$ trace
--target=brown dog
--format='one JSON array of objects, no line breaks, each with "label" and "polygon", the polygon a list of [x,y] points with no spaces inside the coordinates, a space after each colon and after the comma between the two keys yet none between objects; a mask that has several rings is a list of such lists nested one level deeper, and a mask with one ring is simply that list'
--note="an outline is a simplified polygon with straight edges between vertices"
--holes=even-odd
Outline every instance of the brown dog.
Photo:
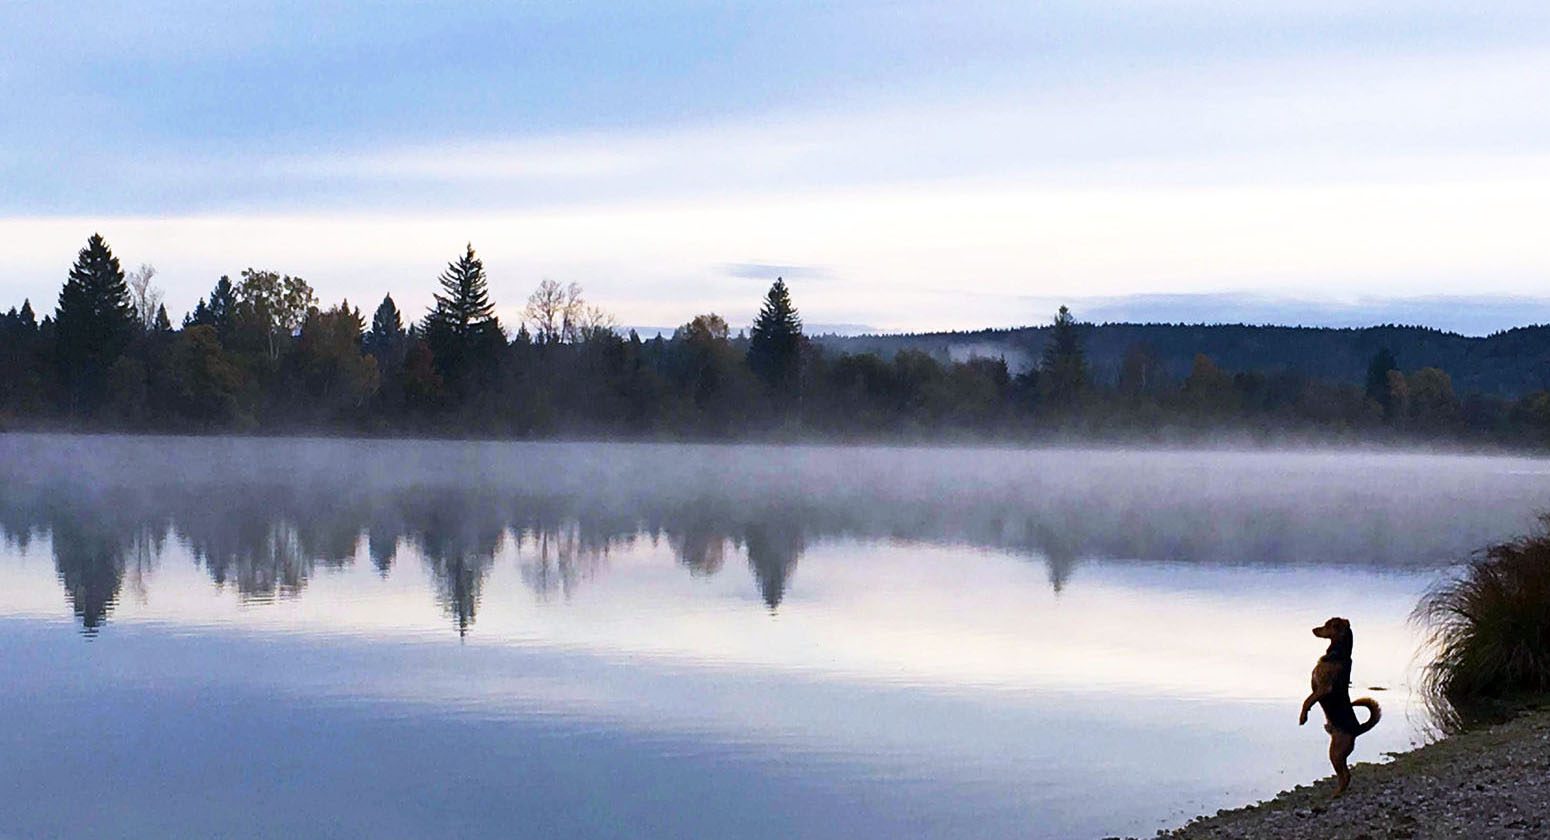
[{"label": "brown dog", "polygon": [[[1327,651],[1318,661],[1312,673],[1311,684],[1313,690],[1302,704],[1299,725],[1305,724],[1312,706],[1318,702],[1326,716],[1326,730],[1331,736],[1329,756],[1338,780],[1335,797],[1342,795],[1348,787],[1351,776],[1347,761],[1354,748],[1356,737],[1372,729],[1379,722],[1381,710],[1377,702],[1370,698],[1350,699],[1349,688],[1351,680],[1353,637],[1349,622],[1344,618],[1332,617],[1323,625],[1312,630],[1313,635],[1331,640]],[[1353,706],[1363,706],[1371,713],[1365,722],[1358,722]]]}]

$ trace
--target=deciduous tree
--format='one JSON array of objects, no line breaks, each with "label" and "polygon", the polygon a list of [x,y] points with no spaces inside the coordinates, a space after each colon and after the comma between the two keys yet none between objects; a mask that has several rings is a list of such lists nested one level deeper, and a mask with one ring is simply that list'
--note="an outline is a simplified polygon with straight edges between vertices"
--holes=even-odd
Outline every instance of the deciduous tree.
[{"label": "deciduous tree", "polygon": [[242,272],[242,280],[236,291],[236,302],[242,309],[242,315],[253,319],[254,324],[265,333],[268,358],[273,361],[278,359],[282,348],[293,336],[307,314],[316,304],[316,297],[311,287],[301,278],[269,271],[249,268]]},{"label": "deciduous tree", "polygon": [[157,273],[156,267],[142,263],[140,267],[128,273],[126,280],[137,316],[140,320],[143,331],[149,332],[155,329],[156,313],[161,307],[163,296],[162,290],[151,285]]},{"label": "deciduous tree", "polygon": [[586,308],[580,285],[574,282],[563,285],[553,279],[544,279],[529,297],[525,312],[527,323],[531,328],[533,339],[537,344],[554,344],[575,340]]}]

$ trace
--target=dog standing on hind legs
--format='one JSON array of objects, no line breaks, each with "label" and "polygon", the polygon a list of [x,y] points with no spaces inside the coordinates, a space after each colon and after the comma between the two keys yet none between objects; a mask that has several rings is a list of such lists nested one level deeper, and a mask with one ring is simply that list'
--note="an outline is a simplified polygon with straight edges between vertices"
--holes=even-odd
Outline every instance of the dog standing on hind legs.
[{"label": "dog standing on hind legs", "polygon": [[[1312,629],[1313,635],[1331,640],[1327,651],[1318,661],[1312,673],[1311,682],[1312,691],[1302,704],[1298,725],[1305,724],[1312,706],[1317,702],[1324,711],[1327,721],[1325,729],[1331,735],[1329,756],[1337,777],[1337,787],[1333,795],[1338,798],[1345,792],[1350,782],[1351,775],[1347,762],[1358,736],[1372,729],[1380,721],[1381,711],[1378,703],[1370,698],[1350,699],[1349,689],[1351,681],[1353,637],[1349,621],[1339,617],[1332,617],[1321,626]],[[1354,706],[1364,706],[1370,713],[1366,722],[1358,722],[1354,710]]]}]

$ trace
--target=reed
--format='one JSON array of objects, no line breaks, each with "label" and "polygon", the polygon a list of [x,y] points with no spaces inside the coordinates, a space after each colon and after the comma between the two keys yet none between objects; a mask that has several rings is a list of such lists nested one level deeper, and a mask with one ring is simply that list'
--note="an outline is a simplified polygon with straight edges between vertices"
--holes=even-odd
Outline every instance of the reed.
[{"label": "reed", "polygon": [[1482,720],[1495,718],[1530,699],[1550,694],[1550,515],[1541,516],[1539,532],[1484,549],[1460,572],[1439,583],[1420,600],[1411,618],[1424,627],[1433,658],[1423,671],[1422,690],[1440,724],[1454,730]]}]

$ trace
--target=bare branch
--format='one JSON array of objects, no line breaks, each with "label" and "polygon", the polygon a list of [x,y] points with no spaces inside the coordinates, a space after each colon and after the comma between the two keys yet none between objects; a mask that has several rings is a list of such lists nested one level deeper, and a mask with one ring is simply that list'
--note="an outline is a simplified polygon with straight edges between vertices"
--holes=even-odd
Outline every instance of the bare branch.
[{"label": "bare branch", "polygon": [[153,328],[157,311],[163,300],[163,293],[161,289],[153,286],[152,282],[157,273],[156,267],[147,263],[128,273],[125,278],[130,290],[133,305],[143,330],[149,331]]}]

